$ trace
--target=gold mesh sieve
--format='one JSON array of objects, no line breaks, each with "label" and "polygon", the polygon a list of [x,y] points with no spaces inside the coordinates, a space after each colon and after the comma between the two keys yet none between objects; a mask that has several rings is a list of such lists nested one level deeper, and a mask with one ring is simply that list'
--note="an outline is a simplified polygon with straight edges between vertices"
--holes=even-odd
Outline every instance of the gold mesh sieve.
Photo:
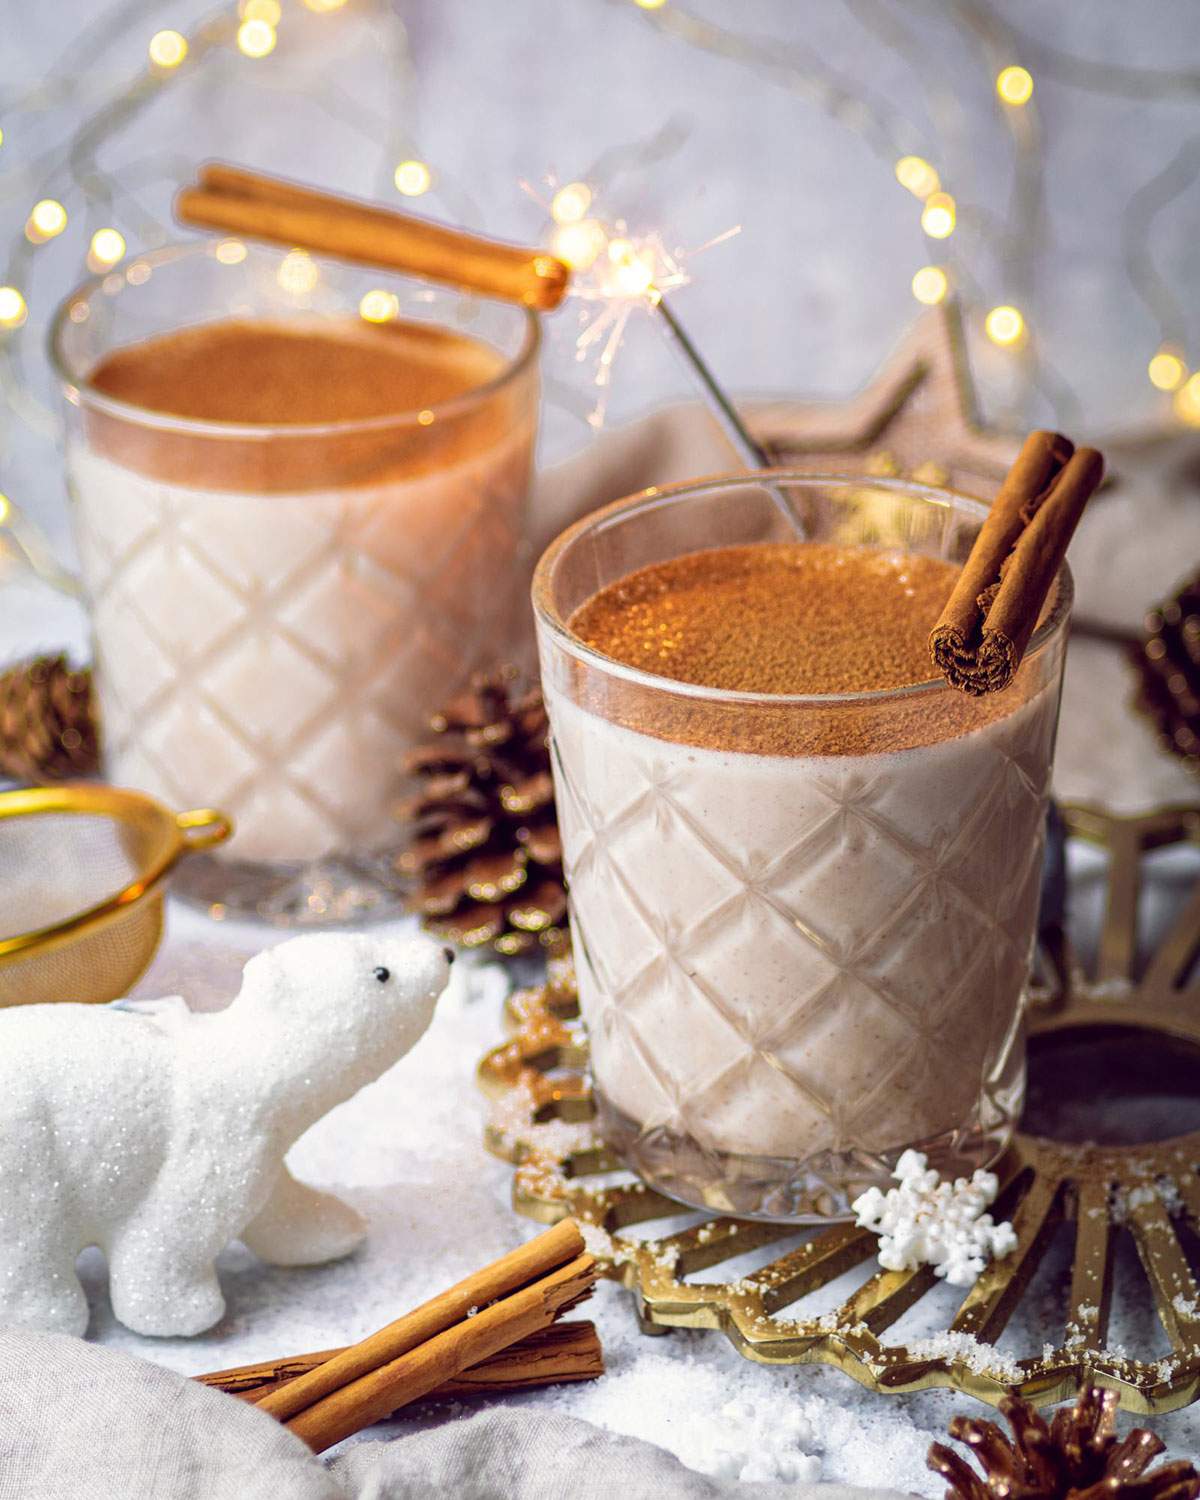
[{"label": "gold mesh sieve", "polygon": [[125,995],[151,962],[161,936],[166,879],[181,856],[222,843],[233,830],[229,818],[207,808],[176,814],[150,797],[131,791],[83,783],[0,793],[0,1006],[61,1001],[104,1003]]}]

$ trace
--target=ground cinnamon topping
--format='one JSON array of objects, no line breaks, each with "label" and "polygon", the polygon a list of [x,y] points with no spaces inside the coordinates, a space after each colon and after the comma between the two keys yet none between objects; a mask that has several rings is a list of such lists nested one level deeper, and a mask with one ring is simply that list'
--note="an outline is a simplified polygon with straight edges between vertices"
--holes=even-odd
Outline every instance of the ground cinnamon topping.
[{"label": "ground cinnamon topping", "polygon": [[590,648],[662,678],[728,691],[773,695],[865,694],[929,683],[919,694],[796,705],[785,699],[738,705],[673,694],[621,679],[599,683],[594,673],[576,672],[573,697],[608,719],[665,740],[717,749],[768,755],[866,755],[921,746],[960,736],[1012,713],[1047,683],[1045,665],[1030,661],[1010,693],[973,699],[931,679],[927,632],[952,592],[960,567],[948,560],[890,549],[806,542],[744,545],[698,551],[638,570],[606,586],[573,613],[568,626]]},{"label": "ground cinnamon topping", "polygon": [[606,587],[574,613],[570,626],[587,644],[627,664],[681,681],[735,691],[799,694],[843,693],[893,689],[929,679],[928,620],[936,618],[950,595],[959,569],[937,557],[818,543],[780,543],[718,548],[688,554],[638,571]]},{"label": "ground cinnamon topping", "polygon": [[[527,443],[535,368],[510,382],[495,383],[506,367],[500,352],[458,331],[402,320],[376,326],[350,317],[217,320],[128,345],[109,353],[88,376],[91,389],[162,418],[145,422],[84,403],[88,442],[97,452],[147,477],[200,488],[258,493],[376,485],[427,472],[441,472],[505,443]],[[215,425],[200,432],[171,424],[170,417]],[[256,426],[273,429],[269,443],[251,429]],[[483,388],[487,391],[476,401],[462,399]]]}]

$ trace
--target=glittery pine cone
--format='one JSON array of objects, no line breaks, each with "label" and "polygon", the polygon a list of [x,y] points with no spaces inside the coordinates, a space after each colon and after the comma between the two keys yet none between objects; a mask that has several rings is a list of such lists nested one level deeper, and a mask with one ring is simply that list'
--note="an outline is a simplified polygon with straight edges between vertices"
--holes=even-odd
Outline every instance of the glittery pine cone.
[{"label": "glittery pine cone", "polygon": [[430,722],[436,739],[407,755],[404,770],[421,782],[418,792],[398,809],[401,819],[413,825],[414,839],[398,859],[399,871],[417,881],[412,903],[431,933],[467,947],[489,946],[506,957],[561,944],[566,920],[566,900],[551,777],[547,715],[538,689],[515,695],[512,672],[477,676],[466,691]]},{"label": "glittery pine cone", "polygon": [[1083,1391],[1071,1408],[1060,1408],[1048,1423],[1031,1404],[1011,1395],[999,1405],[1013,1432],[1011,1442],[993,1421],[956,1416],[949,1425],[950,1436],[968,1447],[980,1466],[981,1475],[944,1444],[934,1443],[929,1450],[928,1467],[950,1482],[945,1500],[1195,1500],[1200,1494],[1200,1477],[1189,1461],[1174,1461],[1150,1471],[1149,1464],[1164,1450],[1165,1444],[1147,1429],[1135,1429],[1119,1440],[1115,1431],[1116,1393],[1093,1388]]},{"label": "glittery pine cone", "polygon": [[35,784],[93,775],[98,769],[98,732],[89,670],[73,670],[63,655],[36,658],[0,673],[0,776]]},{"label": "glittery pine cone", "polygon": [[1134,705],[1152,722],[1164,747],[1182,758],[1192,771],[1200,772],[1200,571],[1187,580],[1173,598],[1150,612],[1146,619],[1147,640],[1131,648],[1131,658],[1140,681]]}]

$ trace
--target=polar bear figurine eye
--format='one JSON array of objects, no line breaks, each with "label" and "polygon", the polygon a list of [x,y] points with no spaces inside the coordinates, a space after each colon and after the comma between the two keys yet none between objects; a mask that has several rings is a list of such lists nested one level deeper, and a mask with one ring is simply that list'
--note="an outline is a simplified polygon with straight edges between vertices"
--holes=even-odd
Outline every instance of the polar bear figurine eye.
[{"label": "polar bear figurine eye", "polygon": [[390,978],[390,970],[382,965],[374,969],[374,976],[381,984],[387,982]]}]

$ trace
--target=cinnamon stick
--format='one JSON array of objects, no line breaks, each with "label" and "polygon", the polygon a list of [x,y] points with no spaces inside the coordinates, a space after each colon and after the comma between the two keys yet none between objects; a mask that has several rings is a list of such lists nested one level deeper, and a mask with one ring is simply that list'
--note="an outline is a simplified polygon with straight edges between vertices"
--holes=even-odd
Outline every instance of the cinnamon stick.
[{"label": "cinnamon stick", "polygon": [[[494,1353],[551,1325],[560,1315],[590,1295],[598,1271],[594,1257],[584,1254],[468,1317],[316,1401],[293,1416],[285,1425],[318,1453],[426,1395]],[[265,1411],[339,1361],[334,1360],[265,1397],[258,1405]]]},{"label": "cinnamon stick", "polygon": [[[603,1353],[594,1325],[585,1319],[556,1323],[469,1368],[431,1393],[434,1400],[503,1393],[552,1384],[576,1382],[598,1378],[604,1372]],[[198,1375],[195,1380],[254,1404],[272,1391],[345,1351],[339,1348],[287,1357]]]},{"label": "cinnamon stick", "polygon": [[1036,431],[1029,435],[992,505],[951,596],[929,638],[932,661],[954,687],[975,695],[1004,690],[1016,673],[1088,499],[1102,481],[1103,459],[1094,448],[1075,451],[1069,439],[1055,432]]},{"label": "cinnamon stick", "polygon": [[[338,1389],[397,1358],[466,1319],[471,1314],[533,1282],[580,1256],[585,1246],[576,1222],[568,1218],[353,1346],[341,1352],[263,1400],[262,1407],[283,1421]],[[448,1373],[446,1378],[487,1356],[490,1349]],[[507,1342],[513,1343],[524,1334],[517,1330]]]},{"label": "cinnamon stick", "polygon": [[558,306],[566,292],[570,273],[565,263],[543,250],[504,244],[414,216],[219,163],[202,166],[197,186],[185,187],[176,198],[175,211],[181,222],[321,252],[346,260],[396,270],[547,312]]}]

